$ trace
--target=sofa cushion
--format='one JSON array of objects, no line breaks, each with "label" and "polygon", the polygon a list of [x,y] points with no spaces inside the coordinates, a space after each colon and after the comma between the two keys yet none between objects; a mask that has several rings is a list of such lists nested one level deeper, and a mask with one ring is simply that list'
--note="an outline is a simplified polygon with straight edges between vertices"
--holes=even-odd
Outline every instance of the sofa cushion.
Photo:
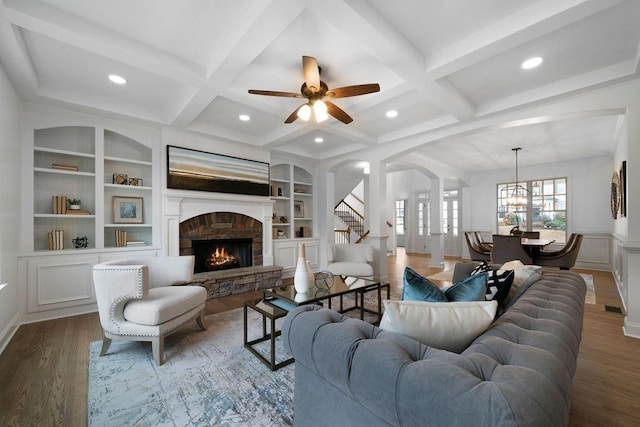
[{"label": "sofa cushion", "polygon": [[407,266],[404,271],[402,300],[441,302],[456,301],[477,301],[484,300],[486,291],[487,281],[488,275],[485,273],[469,277],[447,288],[441,289],[431,281],[417,273]]},{"label": "sofa cushion", "polygon": [[370,277],[374,274],[373,267],[369,264],[365,263],[353,262],[337,262],[329,265],[328,269],[332,274],[337,275],[345,276],[366,277]]},{"label": "sofa cushion", "polygon": [[163,287],[155,288],[150,289],[148,295],[140,299],[134,299],[126,303],[124,310],[124,317],[128,321],[140,324],[154,326],[159,325],[177,317],[197,307],[205,302],[207,297],[206,291],[203,287],[197,286],[167,286]]},{"label": "sofa cushion", "polygon": [[385,310],[380,325],[381,329],[403,334],[429,346],[455,352],[461,352],[479,335],[486,330],[494,319],[497,308],[497,301],[472,301],[444,303],[440,302],[404,301],[384,300]]}]

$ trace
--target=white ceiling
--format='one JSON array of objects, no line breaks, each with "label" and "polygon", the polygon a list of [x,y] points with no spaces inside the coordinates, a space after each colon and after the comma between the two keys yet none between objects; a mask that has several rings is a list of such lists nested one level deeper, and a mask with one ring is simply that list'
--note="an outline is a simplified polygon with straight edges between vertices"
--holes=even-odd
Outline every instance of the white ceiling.
[{"label": "white ceiling", "polygon": [[[551,117],[536,123],[499,124],[470,133],[461,131],[475,122],[571,94],[638,76],[640,0],[396,0],[243,0],[225,1],[183,0],[0,0],[0,62],[23,99],[130,120],[187,129],[231,141],[312,159],[326,159],[341,155],[356,158],[371,150],[384,150],[415,140],[430,141],[412,149],[423,157],[464,171],[513,167],[512,146],[524,147],[519,160],[522,166],[555,160],[559,161],[611,154],[618,122],[617,115],[594,112],[595,116]],[[301,56],[316,57],[329,88],[378,82],[381,92],[334,101],[355,119],[348,126],[332,118],[322,125],[283,122],[300,103],[300,99],[249,95],[248,88],[297,92],[303,82]],[[535,54],[544,57],[543,65],[533,70],[520,70],[520,62]],[[106,79],[112,72],[128,79],[126,86],[115,86]],[[397,118],[385,118],[386,110],[398,110]],[[251,115],[250,122],[239,121],[239,114]],[[431,137],[446,129],[447,139]],[[316,136],[324,137],[324,143],[313,142]]]}]

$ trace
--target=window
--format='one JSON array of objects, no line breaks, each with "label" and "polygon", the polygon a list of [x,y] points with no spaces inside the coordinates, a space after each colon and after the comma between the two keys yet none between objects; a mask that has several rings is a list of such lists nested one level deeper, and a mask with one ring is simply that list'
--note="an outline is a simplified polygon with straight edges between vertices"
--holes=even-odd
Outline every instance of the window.
[{"label": "window", "polygon": [[521,230],[534,231],[539,231],[541,238],[562,242],[566,242],[567,216],[567,178],[551,178],[553,179],[534,180],[517,183],[525,188],[531,196],[526,205],[520,206],[512,205],[509,196],[515,188],[515,183],[498,184],[498,208],[497,221],[499,234],[508,234],[514,226],[519,225]]},{"label": "window", "polygon": [[396,221],[396,233],[399,235],[404,235],[405,211],[405,200],[396,200],[395,207],[396,215],[395,213]]}]

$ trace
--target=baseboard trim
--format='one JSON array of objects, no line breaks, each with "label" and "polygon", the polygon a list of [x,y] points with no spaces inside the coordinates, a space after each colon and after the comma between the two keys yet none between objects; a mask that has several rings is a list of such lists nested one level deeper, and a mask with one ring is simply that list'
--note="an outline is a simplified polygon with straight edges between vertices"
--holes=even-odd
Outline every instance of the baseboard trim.
[{"label": "baseboard trim", "polygon": [[9,323],[3,330],[0,334],[0,354],[2,354],[6,347],[9,343],[17,331],[20,325],[18,321],[19,317],[19,312],[14,317]]},{"label": "baseboard trim", "polygon": [[640,339],[640,324],[629,322],[628,317],[625,317],[624,321],[623,330],[624,335],[630,337],[638,339]]}]

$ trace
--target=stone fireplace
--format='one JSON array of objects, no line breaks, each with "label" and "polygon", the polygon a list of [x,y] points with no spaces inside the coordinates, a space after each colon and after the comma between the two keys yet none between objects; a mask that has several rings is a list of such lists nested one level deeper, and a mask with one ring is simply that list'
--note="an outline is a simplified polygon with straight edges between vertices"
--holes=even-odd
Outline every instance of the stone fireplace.
[{"label": "stone fireplace", "polygon": [[263,265],[262,253],[263,249],[263,227],[262,223],[246,215],[232,212],[211,212],[194,217],[180,223],[179,232],[180,255],[195,255],[195,273],[227,269]]},{"label": "stone fireplace", "polygon": [[273,266],[272,235],[272,223],[273,201],[268,197],[245,195],[172,190],[166,190],[163,194],[163,234],[166,244],[168,255],[193,255],[192,240],[231,239],[252,239],[251,266]]}]

